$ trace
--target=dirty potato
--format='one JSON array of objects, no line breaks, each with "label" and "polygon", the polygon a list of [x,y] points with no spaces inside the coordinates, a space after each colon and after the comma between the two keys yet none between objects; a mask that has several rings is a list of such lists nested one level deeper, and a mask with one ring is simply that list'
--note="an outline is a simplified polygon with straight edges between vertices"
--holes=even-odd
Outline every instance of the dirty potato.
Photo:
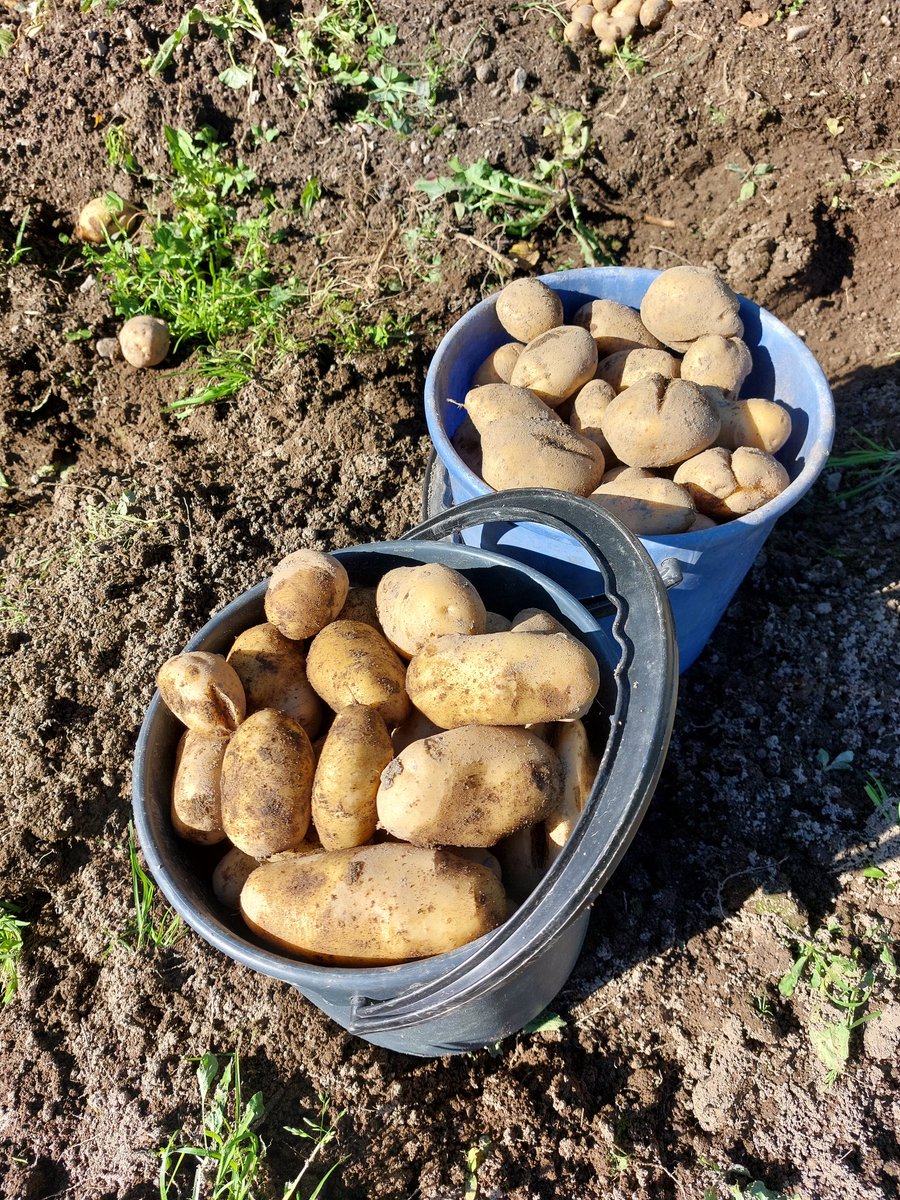
[{"label": "dirty potato", "polygon": [[637,310],[612,300],[598,299],[587,302],[575,312],[573,323],[587,329],[595,340],[598,350],[598,355],[601,359],[619,352],[638,348],[663,349],[662,344],[645,328]]},{"label": "dirty potato", "polygon": [[297,640],[313,637],[339,614],[346,600],[349,589],[349,580],[346,570],[336,557],[310,549],[301,549],[290,554],[280,561],[273,571],[265,597],[265,612],[268,621],[277,627],[285,637]]},{"label": "dirty potato", "polygon": [[720,418],[720,429],[716,444],[730,450],[735,450],[742,446],[756,448],[774,456],[783,447],[790,437],[792,426],[790,413],[775,402],[759,398],[749,398],[745,400],[729,400],[717,389],[704,389],[706,395],[712,399]]},{"label": "dirty potato", "polygon": [[225,738],[204,736],[188,730],[181,738],[177,750],[171,802],[171,817],[174,830],[182,837],[197,844],[212,845],[220,842],[226,837],[222,822],[220,782],[223,757],[228,743]]},{"label": "dirty potato", "polygon": [[741,338],[735,337],[728,338],[715,334],[702,337],[693,342],[685,353],[681,365],[681,377],[703,387],[708,385],[719,388],[727,399],[735,399],[752,369],[752,361],[749,349]]},{"label": "dirty potato", "polygon": [[664,271],[652,281],[642,300],[640,314],[644,326],[667,347],[683,353],[698,338],[714,334],[724,337],[740,337],[744,330],[739,314],[739,299],[716,272],[685,264]]},{"label": "dirty potato", "polygon": [[720,520],[726,520],[742,516],[759,508],[776,497],[789,486],[790,479],[786,470],[774,457],[756,448],[742,447],[731,452],[721,447],[713,447],[681,464],[673,479],[689,491],[697,508],[707,516]]},{"label": "dirty potato", "polygon": [[377,826],[376,799],[381,774],[394,756],[391,738],[383,719],[376,710],[355,704],[344,709],[337,715],[325,740],[316,768],[312,791],[312,817],[322,845],[327,850],[348,848],[362,845],[371,839]]},{"label": "dirty potato", "polygon": [[577,392],[595,375],[598,359],[596,343],[588,331],[578,326],[560,326],[542,334],[528,343],[517,359],[510,381],[513,386],[527,389],[535,393],[551,407],[555,408]]},{"label": "dirty potato", "polygon": [[509,383],[515,363],[524,346],[523,342],[508,342],[499,347],[484,360],[472,378],[472,386],[476,387],[496,383]]},{"label": "dirty potato", "polygon": [[539,280],[532,278],[523,278],[511,282],[503,290],[496,300],[496,315],[502,326],[516,341],[527,344],[542,334],[562,324],[563,320],[563,305],[557,293]]},{"label": "dirty potato", "polygon": [[244,719],[246,711],[246,700],[241,681],[234,670],[221,655],[198,651],[191,651],[170,658],[160,669],[157,675],[157,685],[162,699],[173,715],[191,730],[206,737],[227,737],[235,731]]},{"label": "dirty potato", "polygon": [[482,479],[496,490],[525,487],[550,487],[584,496],[588,494],[599,484],[605,469],[604,454],[597,443],[580,435],[561,421],[530,417],[498,420],[487,426],[482,436]]},{"label": "dirty potato", "polygon": [[555,728],[551,743],[560,759],[563,771],[563,791],[560,805],[546,819],[544,824],[547,840],[548,856],[551,862],[556,858],[568,839],[585,805],[598,770],[599,763],[593,752],[584,726],[580,719],[572,722],[558,724]]},{"label": "dirty potato", "polygon": [[350,705],[361,704],[376,708],[389,726],[402,722],[409,713],[410,701],[405,689],[406,667],[382,634],[362,622],[341,620],[326,626],[312,641],[307,655],[307,677],[319,696],[337,713]]},{"label": "dirty potato", "polygon": [[604,477],[604,482],[589,498],[612,514],[636,535],[649,537],[685,532],[691,525],[696,514],[694,503],[687,489],[666,478],[655,476],[649,471],[639,468],[628,468],[617,474],[615,479],[609,482]]},{"label": "dirty potato", "polygon": [[226,659],[239,676],[245,692],[248,714],[270,707],[285,713],[301,725],[312,740],[317,736],[322,721],[322,707],[320,699],[308,682],[305,667],[306,655],[300,644],[287,638],[272,624],[264,623],[247,630],[237,637]]},{"label": "dirty potato", "polygon": [[713,444],[719,431],[720,421],[715,408],[696,385],[679,379],[669,380],[654,373],[619,394],[603,413],[603,431],[616,457],[623,463],[631,467],[660,468],[676,465]]},{"label": "dirty potato", "polygon": [[561,420],[556,412],[537,396],[527,389],[500,383],[486,385],[469,390],[465,398],[466,412],[477,430],[482,434],[489,425],[497,420],[510,419],[542,418],[555,421]]},{"label": "dirty potato", "polygon": [[667,351],[643,348],[636,348],[618,352],[605,358],[599,362],[595,378],[610,384],[617,394],[650,375],[657,374],[669,379],[679,378],[680,361]]},{"label": "dirty potato", "polygon": [[447,634],[483,634],[486,630],[486,609],[475,587],[459,572],[439,563],[428,563],[396,568],[386,573],[379,582],[376,595],[378,617],[385,636],[394,649],[403,657],[410,658],[431,638]]}]

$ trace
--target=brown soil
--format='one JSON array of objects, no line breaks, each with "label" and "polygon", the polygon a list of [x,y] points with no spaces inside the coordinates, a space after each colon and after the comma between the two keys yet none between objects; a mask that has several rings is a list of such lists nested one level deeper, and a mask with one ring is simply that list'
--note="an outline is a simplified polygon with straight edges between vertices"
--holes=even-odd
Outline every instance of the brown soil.
[{"label": "brown soil", "polygon": [[[482,221],[456,226],[451,209],[439,209],[440,282],[404,247],[429,206],[411,185],[457,155],[465,164],[483,156],[520,175],[547,149],[534,96],[589,114],[595,148],[578,183],[588,218],[630,265],[709,264],[804,335],[835,387],[839,451],[851,447],[853,429],[883,444],[900,438],[899,190],[854,167],[898,145],[896,10],[859,0],[810,0],[758,30],[739,24],[743,8],[775,14],[775,0],[682,3],[639,48],[650,64],[637,76],[552,41],[546,11],[444,0],[419,12],[382,0],[377,11],[400,26],[396,60],[420,61],[435,36],[447,67],[438,112],[410,137],[351,124],[338,89],[322,87],[305,113],[273,72],[269,48],[238,42],[238,57],[259,51],[256,99],[219,84],[227,50],[202,32],[184,43],[173,68],[154,81],[139,64],[177,24],[187,5],[125,1],[112,11],[49,3],[42,27],[0,60],[0,255],[6,260],[26,204],[28,254],[0,277],[5,318],[0,333],[3,592],[26,616],[4,633],[0,899],[18,903],[28,924],[18,995],[0,1011],[0,1192],[24,1200],[156,1196],[157,1151],[180,1125],[196,1129],[195,1055],[241,1049],[245,1094],[262,1089],[273,1198],[310,1148],[281,1131],[315,1112],[319,1092],[347,1113],[315,1168],[347,1156],[326,1194],[358,1198],[463,1196],[467,1150],[488,1139],[478,1192],[495,1197],[726,1197],[754,1181],[806,1200],[872,1200],[900,1192],[897,1100],[900,1005],[870,931],[896,923],[898,824],[878,815],[862,789],[870,772],[896,792],[900,777],[897,708],[900,505],[895,483],[843,502],[834,470],[779,524],[701,659],[683,680],[671,754],[645,824],[595,911],[584,955],[554,1007],[567,1025],[471,1055],[424,1062],[381,1051],[345,1034],[294,991],[230,962],[191,934],[171,949],[135,954],[110,942],[132,910],[126,842],[132,750],[158,665],[216,610],[298,546],[334,547],[394,537],[420,519],[420,486],[429,450],[420,400],[429,355],[456,316],[497,285],[496,262],[472,237],[506,254],[513,239]],[[235,401],[176,422],[159,407],[184,391],[183,380],[98,359],[92,342],[66,342],[66,331],[114,332],[117,320],[73,248],[60,244],[82,202],[113,187],[139,200],[166,169],[162,125],[192,129],[211,123],[290,208],[310,175],[321,178],[324,199],[284,244],[296,271],[308,274],[324,254],[373,317],[389,308],[411,320],[408,345],[349,353],[327,343],[263,372]],[[785,1000],[776,985],[791,963],[790,923],[817,930],[832,916],[875,974],[871,1008],[882,1014],[852,1034],[849,1066],[831,1086],[809,1042],[818,1007],[806,983]],[[147,526],[86,542],[88,504],[116,501],[128,487]],[[109,170],[101,138],[111,119],[126,117],[144,178]],[[751,201],[738,203],[739,176],[725,165],[774,164]],[[538,237],[539,269],[579,263],[575,246]],[[851,770],[822,770],[818,749],[855,752]],[[283,136],[256,149],[248,128],[265,120]],[[284,26],[290,6],[273,2],[263,15]],[[528,72],[521,94],[509,86],[517,67]]]}]

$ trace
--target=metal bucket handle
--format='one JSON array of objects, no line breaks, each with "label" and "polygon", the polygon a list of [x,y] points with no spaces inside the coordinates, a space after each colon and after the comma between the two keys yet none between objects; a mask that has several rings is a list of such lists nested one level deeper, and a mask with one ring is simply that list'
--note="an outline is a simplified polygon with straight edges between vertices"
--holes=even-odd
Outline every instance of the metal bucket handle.
[{"label": "metal bucket handle", "polygon": [[[472,500],[427,521],[402,536],[403,540],[435,540],[472,525],[498,520],[536,522],[556,528],[579,541],[597,565],[614,609],[613,634],[622,651],[616,670],[617,699],[606,747],[582,816],[566,844],[537,889],[507,921],[473,945],[471,957],[439,979],[384,1000],[354,996],[347,1029],[364,1036],[413,1026],[448,1014],[521,970],[595,900],[626,850],[655,789],[674,718],[677,689],[677,649],[671,612],[660,575],[638,539],[603,509],[577,496],[549,489],[518,489]],[[633,779],[614,803],[608,803],[607,786],[640,760],[656,762],[649,776]]]}]

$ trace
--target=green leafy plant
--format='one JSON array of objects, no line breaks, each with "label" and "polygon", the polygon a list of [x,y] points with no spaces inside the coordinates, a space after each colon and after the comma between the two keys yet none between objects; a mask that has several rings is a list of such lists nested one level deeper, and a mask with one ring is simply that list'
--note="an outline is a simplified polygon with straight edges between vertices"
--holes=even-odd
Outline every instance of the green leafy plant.
[{"label": "green leafy plant", "polygon": [[779,6],[776,10],[774,17],[775,21],[780,23],[789,17],[799,14],[802,10],[807,0],[791,0],[790,3]]},{"label": "green leafy plant", "polygon": [[[330,1111],[330,1097],[324,1093],[318,1093],[319,1111],[315,1118],[303,1118],[303,1127],[285,1127],[285,1131],[297,1137],[313,1141],[313,1147],[301,1170],[291,1183],[285,1186],[282,1200],[291,1200],[298,1195],[301,1182],[307,1171],[314,1161],[336,1136],[338,1123],[346,1114],[346,1108],[333,1116]],[[320,1194],[331,1175],[347,1160],[343,1156],[331,1165],[310,1194],[308,1200],[315,1200]]]},{"label": "green leafy plant", "polygon": [[881,779],[871,773],[864,787],[865,793],[875,808],[880,817],[887,821],[900,821],[900,802],[896,794],[890,793]]},{"label": "green leafy plant", "polygon": [[17,39],[16,31],[12,26],[2,25],[0,28],[0,58],[8,58],[16,43]]},{"label": "green leafy plant", "polygon": [[139,175],[141,170],[133,151],[126,123],[120,121],[109,125],[104,132],[104,143],[109,164],[115,168],[122,167],[128,174]]},{"label": "green leafy plant", "polygon": [[842,501],[855,498],[877,488],[885,487],[900,471],[900,451],[891,444],[881,445],[872,438],[853,430],[856,446],[845,454],[830,455],[828,466],[846,473],[852,486],[833,493],[833,501]]},{"label": "green leafy plant", "polygon": [[816,757],[819,767],[826,772],[851,770],[854,759],[854,753],[851,749],[842,751],[832,758],[826,749],[818,748]]},{"label": "green leafy plant", "polygon": [[[578,110],[563,109],[551,101],[537,96],[532,103],[532,111],[546,115],[542,136],[554,143],[557,149],[556,155],[548,164],[554,172],[558,170],[580,170],[583,166],[585,157],[591,145],[590,126],[584,114]],[[545,161],[539,160],[538,167]]]},{"label": "green leafy plant", "polygon": [[759,179],[772,173],[776,169],[773,164],[765,163],[751,164],[749,168],[744,168],[737,164],[727,163],[726,169],[740,176],[740,189],[737,202],[742,203],[754,197],[757,191]]},{"label": "green leafy plant", "polygon": [[476,1144],[466,1152],[466,1173],[464,1193],[464,1200],[474,1200],[478,1193],[478,1172],[490,1151],[492,1144],[491,1139],[486,1135],[482,1135]]},{"label": "green leafy plant", "polygon": [[18,907],[8,902],[0,902],[0,1004],[5,1005],[10,1004],[18,989],[18,964],[24,947],[22,930],[28,927],[29,922],[20,919]]},{"label": "green leafy plant", "polygon": [[876,155],[874,158],[850,163],[861,175],[873,177],[878,186],[885,188],[891,188],[900,183],[900,148],[893,148]]},{"label": "green leafy plant", "polygon": [[627,77],[642,73],[648,65],[648,61],[637,51],[633,47],[631,36],[627,36],[622,42],[616,46],[613,56],[613,60]]},{"label": "green leafy plant", "polygon": [[123,933],[116,940],[136,953],[150,946],[155,948],[170,947],[176,943],[184,936],[186,929],[180,917],[168,908],[155,920],[153,914],[156,887],[142,867],[138,857],[133,822],[128,823],[128,850],[131,875],[134,912]]},{"label": "green leafy plant", "polygon": [[30,206],[26,206],[22,217],[18,227],[12,250],[5,260],[8,267],[14,267],[18,265],[22,259],[31,249],[31,247],[24,245],[25,230],[30,217]]},{"label": "green leafy plant", "polygon": [[256,71],[255,65],[247,66],[236,59],[236,47],[239,34],[245,34],[258,43],[269,45],[278,64],[290,64],[292,60],[288,47],[271,36],[253,0],[230,0],[230,4],[222,12],[208,13],[196,6],[187,11],[172,34],[162,43],[157,54],[142,61],[152,78],[158,76],[171,64],[176,50],[198,25],[204,25],[226,48],[231,64],[218,75],[220,82],[235,90],[252,84]]}]

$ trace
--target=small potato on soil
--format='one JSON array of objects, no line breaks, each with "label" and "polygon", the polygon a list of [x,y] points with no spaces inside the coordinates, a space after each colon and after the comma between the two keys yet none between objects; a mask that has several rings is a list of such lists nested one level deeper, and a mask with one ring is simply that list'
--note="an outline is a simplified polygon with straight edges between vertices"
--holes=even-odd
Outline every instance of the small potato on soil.
[{"label": "small potato on soil", "polygon": [[241,679],[246,698],[248,714],[266,708],[273,708],[285,713],[301,725],[311,739],[317,737],[322,719],[322,706],[319,698],[308,682],[305,668],[306,656],[302,645],[287,638],[272,624],[264,623],[246,630],[237,637],[226,659]]},{"label": "small potato on soil", "polygon": [[743,325],[739,315],[739,299],[716,272],[685,264],[664,271],[652,281],[642,300],[640,314],[644,324],[664,345],[682,353],[698,338],[713,334],[729,337],[742,336]]},{"label": "small potato on soil", "polygon": [[157,684],[163,701],[177,719],[193,731],[207,737],[227,737],[234,733],[244,719],[246,712],[246,699],[240,679],[223,656],[201,651],[191,651],[170,658],[160,669],[157,675]]},{"label": "small potato on soil", "polygon": [[168,353],[170,344],[169,326],[164,320],[146,315],[138,315],[126,321],[119,332],[118,338],[123,357],[131,365],[137,368],[143,368],[155,366],[162,362]]},{"label": "small potato on soil", "polygon": [[490,354],[482,363],[472,378],[472,386],[477,387],[494,383],[509,383],[515,363],[524,347],[524,342],[509,342],[501,346]]},{"label": "small potato on soil", "polygon": [[628,468],[617,474],[615,480],[603,482],[590,498],[620,520],[629,529],[640,536],[652,536],[685,532],[690,526],[695,515],[695,507],[689,491],[670,480],[656,476],[642,468]]},{"label": "small potato on soil", "polygon": [[312,817],[322,845],[326,850],[341,849],[362,845],[372,839],[377,823],[376,798],[381,774],[394,756],[391,739],[384,721],[376,710],[359,705],[346,707],[337,716],[326,738],[319,757],[312,788]]},{"label": "small potato on soil", "polygon": [[311,549],[301,549],[288,555],[277,564],[270,579],[264,602],[266,617],[287,638],[299,640],[313,637],[331,621],[335,619],[345,604],[349,588],[349,580],[346,570],[336,557]]},{"label": "small potato on soil", "polygon": [[616,457],[630,467],[662,468],[676,465],[712,445],[719,431],[720,421],[715,408],[696,385],[680,379],[668,380],[654,373],[619,394],[603,413],[603,431]]},{"label": "small potato on soil", "polygon": [[224,738],[203,736],[188,730],[181,738],[177,751],[171,802],[171,817],[173,826],[178,835],[196,844],[213,845],[225,839],[221,809],[221,767],[228,741]]},{"label": "small potato on soil", "polygon": [[121,211],[117,211],[117,207],[104,196],[92,199],[81,209],[74,228],[74,235],[77,240],[95,245],[105,245],[107,239],[120,230],[129,233],[135,228],[140,218],[138,211],[129,201],[121,200]]},{"label": "small potato on soil", "polygon": [[461,573],[439,563],[424,563],[413,566],[396,568],[386,573],[379,582],[376,595],[378,617],[385,636],[393,648],[404,658],[410,659],[429,639],[446,634],[483,634],[486,630],[486,608],[473,584]]},{"label": "small potato on soil", "polygon": [[728,520],[754,511],[775,498],[789,486],[790,479],[786,470],[773,456],[755,448],[741,447],[732,452],[720,447],[713,447],[681,464],[673,479],[689,491],[698,509],[707,516],[721,520]]},{"label": "small potato on soil", "polygon": [[551,407],[555,408],[578,391],[595,375],[598,359],[596,343],[588,331],[578,326],[561,326],[552,329],[529,342],[517,359],[510,381],[513,386],[527,389],[535,393]]},{"label": "small potato on soil", "polygon": [[563,323],[563,305],[557,293],[539,280],[532,278],[523,278],[510,282],[497,297],[496,314],[501,325],[516,341],[526,344]]}]

